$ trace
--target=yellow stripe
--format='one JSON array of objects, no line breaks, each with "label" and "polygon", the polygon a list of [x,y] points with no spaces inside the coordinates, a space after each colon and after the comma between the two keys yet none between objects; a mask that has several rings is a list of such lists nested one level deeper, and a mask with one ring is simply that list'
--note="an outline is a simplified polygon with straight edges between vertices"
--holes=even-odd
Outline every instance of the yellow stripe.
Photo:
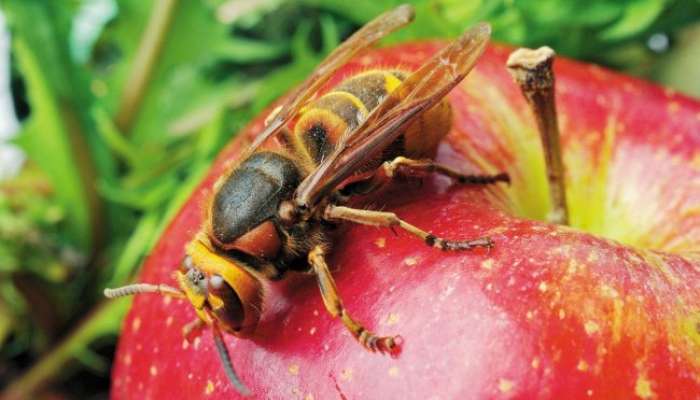
[{"label": "yellow stripe", "polygon": [[392,92],[401,84],[401,80],[400,80],[390,72],[384,71],[382,71],[385,79],[385,90],[387,94]]},{"label": "yellow stripe", "polygon": [[[243,267],[232,260],[224,258],[211,250],[199,240],[195,239],[187,245],[187,253],[192,259],[193,264],[201,271],[208,275],[217,274],[221,276],[228,285],[237,293],[245,308],[249,308],[251,303],[258,299],[261,295],[261,289],[259,281]],[[198,304],[201,300],[198,296],[199,295],[186,285],[182,287],[189,299],[196,307],[195,300]],[[180,278],[181,283],[187,283],[186,278]],[[177,270],[178,275],[183,274]],[[246,315],[247,320],[250,315]]]},{"label": "yellow stripe", "polygon": [[345,91],[335,90],[328,93],[324,96],[334,95],[338,95],[344,97],[348,99],[357,107],[360,112],[362,112],[363,116],[368,116],[368,111],[366,107],[362,101],[357,97],[351,93]]}]

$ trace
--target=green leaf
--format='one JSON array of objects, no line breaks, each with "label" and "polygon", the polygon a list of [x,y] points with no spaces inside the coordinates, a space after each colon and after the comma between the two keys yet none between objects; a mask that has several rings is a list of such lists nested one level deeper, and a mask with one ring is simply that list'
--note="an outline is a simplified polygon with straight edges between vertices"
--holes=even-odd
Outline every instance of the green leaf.
[{"label": "green leaf", "polygon": [[149,185],[145,185],[140,187],[136,190],[117,185],[113,185],[105,181],[99,181],[98,186],[99,192],[106,198],[110,200],[116,204],[120,204],[134,209],[146,211],[156,209],[169,199],[173,191],[179,185],[179,180],[172,174],[168,174],[155,180]]},{"label": "green leaf", "polygon": [[87,349],[90,344],[97,339],[109,335],[114,335],[119,331],[121,320],[126,313],[131,302],[128,298],[100,303],[96,308],[81,321],[67,337],[59,342],[51,351],[46,354],[23,375],[14,381],[4,389],[3,395],[9,398],[25,398],[32,395],[38,386],[63,369],[66,363],[75,357],[79,353]]},{"label": "green leaf", "polygon": [[637,0],[629,4],[625,9],[622,18],[600,33],[600,37],[605,40],[619,40],[641,32],[648,28],[658,17],[663,11],[667,2],[666,0]]},{"label": "green leaf", "polygon": [[570,19],[583,26],[599,27],[611,23],[617,19],[620,18],[624,11],[624,4],[621,2],[598,1],[591,4],[580,2],[582,3],[576,2]]},{"label": "green leaf", "polygon": [[158,226],[159,216],[159,212],[151,212],[142,217],[128,241],[123,248],[110,277],[108,278],[106,287],[112,287],[124,285],[137,269],[141,260],[146,254],[149,249],[149,245]]},{"label": "green leaf", "polygon": [[234,62],[243,63],[263,62],[277,59],[289,52],[289,44],[286,42],[276,43],[272,43],[264,41],[233,37],[231,38],[224,38],[221,43],[217,43],[212,49],[212,55],[216,55],[226,60]]},{"label": "green leaf", "polygon": [[[229,60],[238,62],[267,61],[287,52],[285,44],[274,44],[242,39],[231,40],[228,27],[216,20],[213,10],[201,1],[168,1],[174,5],[166,10],[170,12],[169,21],[159,36],[145,37],[143,27],[153,22],[152,14],[159,3],[155,3],[150,7],[144,7],[141,1],[129,0],[120,2],[120,13],[112,25],[107,28],[97,48],[116,48],[121,57],[117,63],[110,66],[102,77],[109,89],[104,99],[105,106],[114,115],[123,92],[119,90],[132,84],[132,77],[144,68],[150,68],[149,80],[139,95],[140,102],[130,118],[129,130],[125,133],[131,137],[134,143],[140,146],[146,143],[159,141],[166,133],[164,129],[172,120],[180,117],[217,88],[218,82],[206,75],[206,71],[218,62]],[[153,50],[157,52],[151,64],[139,64],[139,48],[145,40],[158,41],[161,45]]]},{"label": "green leaf", "polygon": [[[170,122],[167,127],[168,134],[179,136],[194,132],[209,123],[212,119],[217,118],[218,114],[223,110],[234,110],[249,105],[256,97],[259,93],[261,84],[259,78],[248,83],[243,83],[239,81],[223,82],[218,85],[216,89],[210,92],[205,96],[195,105],[187,112]],[[214,154],[208,154],[209,158]]]},{"label": "green leaf", "polygon": [[320,20],[322,41],[323,47],[323,53],[328,54],[332,51],[339,45],[340,41],[340,36],[338,26],[334,20],[330,16],[326,15],[322,15]]},{"label": "green leaf", "polygon": [[165,208],[164,215],[155,231],[148,243],[148,250],[152,249],[156,244],[158,240],[171,221],[189,198],[194,190],[199,185],[209,169],[209,162],[200,162],[192,166],[191,170],[192,172],[188,179],[181,184],[169,203]]},{"label": "green leaf", "polygon": [[67,214],[67,225],[65,234],[72,244],[87,252],[91,245],[91,207],[84,179],[81,175],[77,151],[86,151],[75,147],[76,142],[75,133],[71,132],[68,121],[64,119],[67,115],[60,101],[52,90],[43,69],[26,41],[21,37],[16,37],[14,48],[18,63],[24,74],[30,103],[33,111],[29,120],[23,127],[19,141],[31,159],[41,167],[53,184],[57,199]]},{"label": "green leaf", "polygon": [[[349,2],[345,0],[296,0],[301,4],[306,6],[315,7],[341,15],[346,18],[359,25],[364,23],[387,10],[402,3],[401,1],[385,1],[357,0],[352,2],[351,7]],[[415,1],[410,3],[417,3]]]},{"label": "green leaf", "polygon": [[5,304],[0,296],[0,350],[5,342],[5,339],[11,334],[14,328],[14,321],[12,312],[9,306]]},{"label": "green leaf", "polygon": [[138,164],[137,151],[134,147],[124,136],[118,129],[109,115],[102,107],[94,106],[91,112],[92,116],[96,123],[97,131],[107,145],[113,153],[121,158],[130,165]]},{"label": "green leaf", "polygon": [[23,144],[29,158],[38,164],[49,178],[57,200],[66,213],[66,233],[63,238],[87,257],[95,251],[94,245],[99,243],[99,234],[106,225],[101,200],[96,194],[93,181],[98,174],[102,179],[111,180],[117,171],[112,156],[95,129],[89,113],[94,97],[88,89],[89,78],[84,68],[73,62],[69,50],[69,37],[73,15],[78,2],[46,2],[39,0],[9,0],[2,4],[13,32],[13,49],[19,72],[27,88],[27,100],[30,106],[30,117],[25,123],[19,141]]},{"label": "green leaf", "polygon": [[76,351],[74,355],[76,360],[91,370],[99,374],[106,374],[109,370],[110,362],[102,356],[92,350],[92,349],[86,347],[80,349]]}]

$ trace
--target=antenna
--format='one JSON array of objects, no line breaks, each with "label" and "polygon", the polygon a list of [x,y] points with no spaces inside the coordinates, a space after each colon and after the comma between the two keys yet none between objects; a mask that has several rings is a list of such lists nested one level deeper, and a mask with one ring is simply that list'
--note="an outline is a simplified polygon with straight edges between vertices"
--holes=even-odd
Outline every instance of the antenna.
[{"label": "antenna", "polygon": [[186,297],[184,293],[178,289],[165,284],[159,284],[137,283],[118,287],[113,289],[109,288],[104,289],[104,295],[110,299],[144,293],[158,293],[162,295],[178,298],[184,298]]}]

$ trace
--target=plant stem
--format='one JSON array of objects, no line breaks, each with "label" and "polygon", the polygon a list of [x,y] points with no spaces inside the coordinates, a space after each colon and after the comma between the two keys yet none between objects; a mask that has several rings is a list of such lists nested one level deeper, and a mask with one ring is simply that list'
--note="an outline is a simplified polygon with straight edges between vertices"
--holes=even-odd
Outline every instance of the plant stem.
[{"label": "plant stem", "polygon": [[15,400],[31,398],[52,379],[64,369],[66,364],[74,358],[76,354],[87,348],[95,339],[111,333],[117,332],[123,316],[126,312],[130,303],[127,299],[113,301],[105,301],[98,306],[80,323],[78,327],[48,353],[32,366],[32,368],[8,386],[0,396],[3,400]]},{"label": "plant stem", "polygon": [[542,47],[536,50],[522,48],[515,51],[510,55],[507,64],[508,69],[524,95],[534,114],[543,146],[552,210],[548,216],[549,222],[568,225],[569,215],[566,199],[565,174],[560,143],[560,136],[556,110],[554,89],[555,81],[552,66],[555,53],[550,47]]},{"label": "plant stem", "polygon": [[126,134],[129,132],[138,110],[144,97],[147,85],[155,68],[156,62],[161,53],[177,4],[177,0],[158,0],[154,5],[149,19],[129,73],[124,85],[124,89],[116,116],[115,122],[119,129]]}]

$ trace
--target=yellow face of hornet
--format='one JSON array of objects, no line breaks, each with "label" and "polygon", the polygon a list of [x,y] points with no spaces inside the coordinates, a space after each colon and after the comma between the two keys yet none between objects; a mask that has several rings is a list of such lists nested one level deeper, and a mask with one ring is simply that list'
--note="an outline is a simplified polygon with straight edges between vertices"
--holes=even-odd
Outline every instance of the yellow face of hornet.
[{"label": "yellow face of hornet", "polygon": [[200,239],[194,239],[187,247],[187,255],[180,270],[176,272],[176,279],[182,291],[193,306],[199,317],[207,324],[218,323],[225,331],[235,334],[244,334],[254,330],[260,317],[260,312],[262,301],[262,289],[260,281],[246,270],[244,266],[238,264],[233,260],[212,251]]}]

